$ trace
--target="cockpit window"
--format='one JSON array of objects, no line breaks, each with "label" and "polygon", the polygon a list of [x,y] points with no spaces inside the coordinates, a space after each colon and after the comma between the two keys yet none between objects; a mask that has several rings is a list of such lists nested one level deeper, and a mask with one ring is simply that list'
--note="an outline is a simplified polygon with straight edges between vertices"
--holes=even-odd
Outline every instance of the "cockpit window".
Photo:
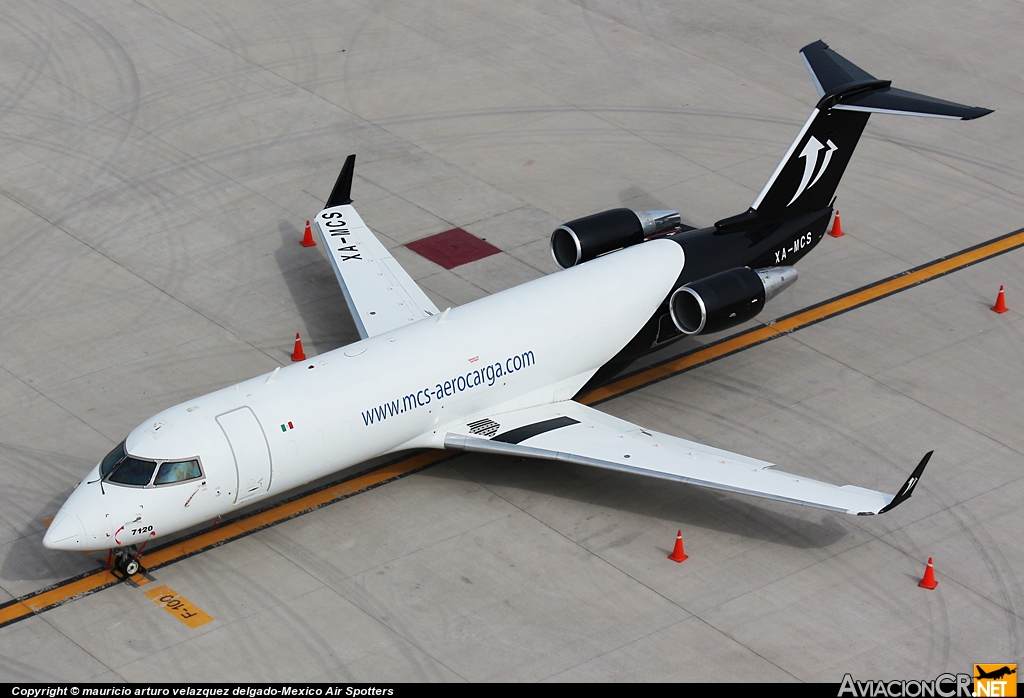
[{"label": "cockpit window", "polygon": [[109,474],[114,467],[124,458],[126,454],[124,441],[109,453],[101,462],[101,476],[104,477]]},{"label": "cockpit window", "polygon": [[155,485],[171,484],[199,478],[202,474],[199,464],[197,460],[191,460],[180,462],[164,462],[160,466],[154,481]]},{"label": "cockpit window", "polygon": [[145,461],[129,456],[120,463],[108,478],[110,482],[121,484],[139,486],[144,486],[148,485],[156,468],[156,463],[152,461]]}]

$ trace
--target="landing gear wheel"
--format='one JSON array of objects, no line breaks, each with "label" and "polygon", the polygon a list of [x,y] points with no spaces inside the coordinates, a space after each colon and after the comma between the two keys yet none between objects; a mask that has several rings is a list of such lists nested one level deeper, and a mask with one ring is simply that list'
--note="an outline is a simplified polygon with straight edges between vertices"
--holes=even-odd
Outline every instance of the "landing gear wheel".
[{"label": "landing gear wheel", "polygon": [[141,566],[138,559],[139,553],[135,545],[119,548],[115,550],[115,566],[122,574],[129,577],[139,572]]}]

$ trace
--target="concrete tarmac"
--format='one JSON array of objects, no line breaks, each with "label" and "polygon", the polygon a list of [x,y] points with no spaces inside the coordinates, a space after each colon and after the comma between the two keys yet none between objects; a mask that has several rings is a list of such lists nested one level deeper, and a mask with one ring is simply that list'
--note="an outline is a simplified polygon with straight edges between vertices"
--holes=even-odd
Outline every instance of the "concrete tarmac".
[{"label": "concrete tarmac", "polygon": [[[358,339],[328,260],[298,244],[305,221],[320,211],[347,153],[358,153],[353,196],[363,217],[440,308],[461,304],[556,271],[547,249],[550,230],[567,220],[615,206],[679,209],[686,224],[705,225],[748,208],[818,99],[797,49],[819,38],[861,67],[901,88],[997,110],[973,122],[874,115],[837,193],[846,237],[825,240],[800,266],[801,280],[770,304],[756,325],[1024,226],[1024,6],[1010,0],[914,2],[552,2],[193,0],[10,0],[0,5],[0,604],[98,567],[103,555],[53,552],[40,545],[47,521],[90,467],[139,423],[163,408],[287,364],[295,331],[311,356]],[[581,467],[465,455],[158,570],[152,576],[214,619],[193,629],[125,583],[0,628],[0,681],[815,681],[920,678],[1021,659],[1024,549],[1024,251],[1014,251],[600,405],[602,410],[645,426],[773,462],[808,477],[894,492],[926,450],[936,453],[912,500],[884,517],[857,518]],[[447,271],[402,245],[455,226],[487,239],[503,253]],[[932,592],[917,588],[927,557],[934,557],[940,586]],[[680,527],[691,559],[680,565],[665,560]],[[1006,284],[1009,314],[989,312],[1000,284]]]}]

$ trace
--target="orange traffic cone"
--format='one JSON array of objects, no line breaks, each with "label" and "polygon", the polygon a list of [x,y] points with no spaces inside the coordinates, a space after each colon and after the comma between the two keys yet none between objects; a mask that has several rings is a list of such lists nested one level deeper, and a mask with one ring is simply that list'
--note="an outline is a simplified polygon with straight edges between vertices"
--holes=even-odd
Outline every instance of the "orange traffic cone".
[{"label": "orange traffic cone", "polygon": [[295,343],[293,352],[290,359],[294,362],[305,361],[306,357],[303,351],[302,345],[299,333],[296,333]]},{"label": "orange traffic cone", "polygon": [[309,220],[307,220],[303,239],[301,243],[303,247],[309,247],[316,246],[316,243],[313,237]]},{"label": "orange traffic cone", "polygon": [[684,549],[681,531],[678,531],[674,549],[672,554],[667,558],[676,562],[681,562],[689,558],[684,552]]},{"label": "orange traffic cone", "polygon": [[928,560],[927,566],[923,577],[919,584],[919,587],[930,589],[935,589],[937,586],[937,581],[935,580],[933,562],[931,556]]},{"label": "orange traffic cone", "polygon": [[995,305],[990,309],[997,313],[1005,313],[1008,309],[1005,303],[1004,292],[1004,288],[1001,284]]},{"label": "orange traffic cone", "polygon": [[838,238],[844,235],[841,225],[840,215],[837,208],[834,218],[833,224],[831,228],[828,233],[830,236]]}]

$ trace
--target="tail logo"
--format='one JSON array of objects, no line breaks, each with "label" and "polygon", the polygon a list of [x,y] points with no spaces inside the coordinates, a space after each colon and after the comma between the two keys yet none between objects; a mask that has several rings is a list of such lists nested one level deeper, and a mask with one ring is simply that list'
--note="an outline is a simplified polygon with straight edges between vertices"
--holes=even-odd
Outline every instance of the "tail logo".
[{"label": "tail logo", "polygon": [[912,476],[907,482],[902,493],[905,494],[911,491],[916,484],[918,478]]},{"label": "tail logo", "polygon": [[814,174],[818,164],[819,154],[826,147],[812,135],[798,157],[804,158],[804,170],[799,187],[787,207],[797,200],[805,190],[817,183],[829,165],[832,155],[838,148],[829,138],[826,142],[827,148],[821,166],[813,180],[810,179]]}]

